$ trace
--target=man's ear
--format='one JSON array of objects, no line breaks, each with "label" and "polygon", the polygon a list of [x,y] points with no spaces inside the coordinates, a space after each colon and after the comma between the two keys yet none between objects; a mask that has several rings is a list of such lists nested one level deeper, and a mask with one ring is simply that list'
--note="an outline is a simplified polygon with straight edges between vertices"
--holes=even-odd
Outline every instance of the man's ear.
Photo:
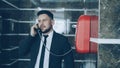
[{"label": "man's ear", "polygon": [[53,21],[52,19],[52,25],[56,24],[55,23],[54,19]]}]

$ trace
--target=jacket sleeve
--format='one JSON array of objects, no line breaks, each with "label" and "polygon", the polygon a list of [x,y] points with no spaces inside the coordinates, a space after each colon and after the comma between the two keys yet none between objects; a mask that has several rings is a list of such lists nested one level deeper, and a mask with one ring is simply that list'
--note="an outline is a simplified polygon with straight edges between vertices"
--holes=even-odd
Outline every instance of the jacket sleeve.
[{"label": "jacket sleeve", "polygon": [[20,40],[19,47],[19,57],[21,57],[28,54],[32,45],[34,39],[35,38],[29,35],[27,38],[21,41]]},{"label": "jacket sleeve", "polygon": [[65,44],[64,47],[64,54],[67,53],[63,58],[64,60],[64,64],[65,68],[74,68],[74,62],[73,53],[70,43],[69,44],[68,39],[66,39],[64,43]]}]

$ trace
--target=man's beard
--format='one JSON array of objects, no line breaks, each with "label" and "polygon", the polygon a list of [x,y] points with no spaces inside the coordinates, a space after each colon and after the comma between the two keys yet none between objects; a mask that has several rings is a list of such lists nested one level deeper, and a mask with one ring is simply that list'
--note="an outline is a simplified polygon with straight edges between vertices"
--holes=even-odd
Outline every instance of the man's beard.
[{"label": "man's beard", "polygon": [[41,32],[43,33],[48,33],[52,28],[52,26],[49,27],[49,28],[44,31]]}]

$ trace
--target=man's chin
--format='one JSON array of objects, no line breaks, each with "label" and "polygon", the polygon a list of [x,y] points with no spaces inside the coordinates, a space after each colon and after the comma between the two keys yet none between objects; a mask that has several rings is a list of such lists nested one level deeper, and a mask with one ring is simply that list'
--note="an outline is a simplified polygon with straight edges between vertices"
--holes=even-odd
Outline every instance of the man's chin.
[{"label": "man's chin", "polygon": [[42,33],[49,33],[51,31],[52,27],[44,30],[42,30]]},{"label": "man's chin", "polygon": [[42,33],[47,33],[49,31],[42,31]]},{"label": "man's chin", "polygon": [[42,33],[49,33],[51,31],[49,30],[44,30],[46,31],[42,31]]},{"label": "man's chin", "polygon": [[47,33],[44,31],[42,31],[42,33]]}]

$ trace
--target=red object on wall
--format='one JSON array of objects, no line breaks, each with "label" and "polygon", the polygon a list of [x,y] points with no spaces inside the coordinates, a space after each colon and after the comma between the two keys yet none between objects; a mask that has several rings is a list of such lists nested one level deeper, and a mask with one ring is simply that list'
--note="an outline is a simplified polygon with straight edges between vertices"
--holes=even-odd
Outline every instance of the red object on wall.
[{"label": "red object on wall", "polygon": [[83,15],[79,17],[76,30],[76,48],[77,52],[82,53],[96,53],[97,51],[97,43],[94,43],[90,42],[90,37],[95,38],[99,37],[98,36],[98,16],[91,16],[87,15]]}]

